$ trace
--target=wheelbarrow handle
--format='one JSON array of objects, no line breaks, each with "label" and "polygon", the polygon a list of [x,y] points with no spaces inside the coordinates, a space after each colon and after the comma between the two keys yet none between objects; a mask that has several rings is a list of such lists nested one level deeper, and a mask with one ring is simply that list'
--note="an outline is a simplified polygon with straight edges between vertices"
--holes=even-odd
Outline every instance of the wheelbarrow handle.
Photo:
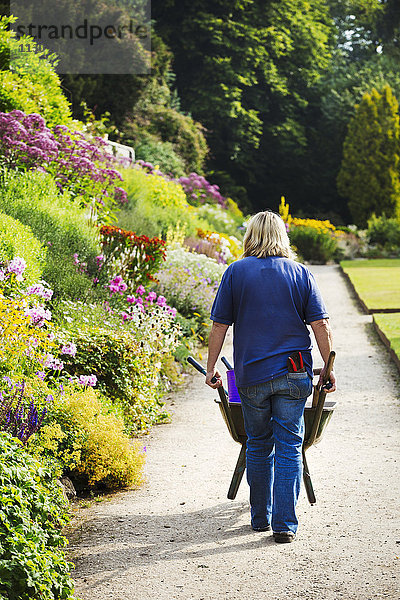
[{"label": "wheelbarrow handle", "polygon": [[[196,361],[193,357],[189,356],[188,358],[187,356],[187,362],[190,364],[197,370],[205,376],[208,374],[201,364]],[[211,383],[216,383],[217,379],[215,376],[211,379]]]},{"label": "wheelbarrow handle", "polygon": [[[223,386],[219,386],[217,389],[220,399],[222,405],[228,422],[232,437],[236,440],[239,440],[236,430],[235,424],[233,420],[228,402],[228,395]],[[193,357],[189,356],[186,361],[193,366],[197,370],[204,375],[208,374],[201,364],[196,361]],[[217,382],[217,377],[213,377],[212,382],[213,383]]]},{"label": "wheelbarrow handle", "polygon": [[227,369],[228,370],[233,370],[233,367],[229,362],[225,356],[221,357],[221,360]]}]

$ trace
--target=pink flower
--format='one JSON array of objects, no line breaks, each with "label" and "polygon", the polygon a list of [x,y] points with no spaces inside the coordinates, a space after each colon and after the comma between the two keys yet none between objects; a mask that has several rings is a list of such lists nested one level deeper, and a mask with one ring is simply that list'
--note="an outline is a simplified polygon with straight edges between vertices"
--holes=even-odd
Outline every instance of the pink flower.
[{"label": "pink flower", "polygon": [[50,289],[45,288],[42,284],[38,283],[32,285],[27,288],[26,293],[29,295],[36,295],[45,299],[46,300],[50,300],[52,297],[53,293],[54,292]]},{"label": "pink flower", "polygon": [[142,296],[145,292],[145,287],[144,289],[143,285],[141,285],[137,288],[136,293]]},{"label": "pink flower", "polygon": [[8,265],[7,269],[9,273],[13,273],[18,277],[16,278],[21,277],[26,267],[26,262],[23,258],[19,257],[14,257],[8,264]]},{"label": "pink flower", "polygon": [[37,307],[29,308],[25,310],[25,316],[30,316],[32,324],[38,327],[42,327],[45,323],[47,321],[51,320],[51,312],[42,306]]},{"label": "pink flower", "polygon": [[79,385],[94,387],[97,383],[97,379],[96,375],[92,374],[93,375],[81,375],[78,380]]},{"label": "pink flower", "polygon": [[76,355],[77,349],[76,345],[72,342],[68,342],[68,343],[64,345],[61,349],[61,354],[68,355],[69,355],[72,357],[74,357]]},{"label": "pink flower", "polygon": [[59,370],[61,371],[64,367],[64,366],[63,362],[56,358],[51,354],[48,354],[44,362],[44,367],[49,368],[55,370]]},{"label": "pink flower", "polygon": [[147,301],[151,303],[157,298],[157,294],[153,291],[149,293],[146,299]]},{"label": "pink flower", "polygon": [[157,304],[158,306],[162,307],[166,305],[166,298],[164,296],[160,295],[159,297],[158,295]]}]

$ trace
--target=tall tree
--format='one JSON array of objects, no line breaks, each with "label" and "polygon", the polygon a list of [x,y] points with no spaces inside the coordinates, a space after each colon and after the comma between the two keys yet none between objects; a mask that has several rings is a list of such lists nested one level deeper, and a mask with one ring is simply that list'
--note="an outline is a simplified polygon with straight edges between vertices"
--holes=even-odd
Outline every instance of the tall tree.
[{"label": "tall tree", "polygon": [[356,225],[365,227],[368,219],[373,213],[380,215],[384,214],[388,217],[396,216],[400,218],[400,174],[399,170],[400,132],[398,103],[389,86],[385,86],[380,93],[374,88],[371,93],[366,93],[358,106],[355,114],[349,124],[348,131],[343,148],[343,157],[341,169],[338,176],[338,188],[340,193],[349,199],[349,208]]},{"label": "tall tree", "polygon": [[152,5],[157,30],[170,47],[174,55],[173,69],[176,73],[178,90],[184,109],[189,111],[206,126],[212,154],[211,166],[215,172],[227,172],[234,185],[245,185],[255,206],[270,205],[289,189],[294,192],[298,186],[299,161],[307,142],[304,127],[304,115],[313,86],[329,63],[333,36],[333,25],[324,0],[271,0],[264,2],[252,0],[153,0]]}]

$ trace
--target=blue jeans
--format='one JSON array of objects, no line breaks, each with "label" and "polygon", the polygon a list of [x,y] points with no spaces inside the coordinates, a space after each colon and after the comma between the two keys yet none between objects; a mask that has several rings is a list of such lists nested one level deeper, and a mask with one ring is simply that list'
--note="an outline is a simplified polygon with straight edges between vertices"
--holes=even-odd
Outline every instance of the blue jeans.
[{"label": "blue jeans", "polygon": [[274,532],[290,531],[296,534],[298,523],[295,510],[299,494],[302,472],[302,446],[304,435],[304,405],[312,390],[312,381],[307,373],[289,373],[268,382],[238,389],[242,404],[245,428],[248,437],[246,457],[247,478],[250,488],[251,523],[254,528],[262,528],[271,524]]}]

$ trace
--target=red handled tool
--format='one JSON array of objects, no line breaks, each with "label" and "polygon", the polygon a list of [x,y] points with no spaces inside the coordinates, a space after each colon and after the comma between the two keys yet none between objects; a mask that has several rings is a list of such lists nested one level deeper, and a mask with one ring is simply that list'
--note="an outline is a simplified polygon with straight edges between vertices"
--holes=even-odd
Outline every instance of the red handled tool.
[{"label": "red handled tool", "polygon": [[301,352],[296,352],[294,353],[288,357],[287,362],[288,371],[293,373],[294,372],[305,372],[306,370],[304,366],[303,358]]}]

